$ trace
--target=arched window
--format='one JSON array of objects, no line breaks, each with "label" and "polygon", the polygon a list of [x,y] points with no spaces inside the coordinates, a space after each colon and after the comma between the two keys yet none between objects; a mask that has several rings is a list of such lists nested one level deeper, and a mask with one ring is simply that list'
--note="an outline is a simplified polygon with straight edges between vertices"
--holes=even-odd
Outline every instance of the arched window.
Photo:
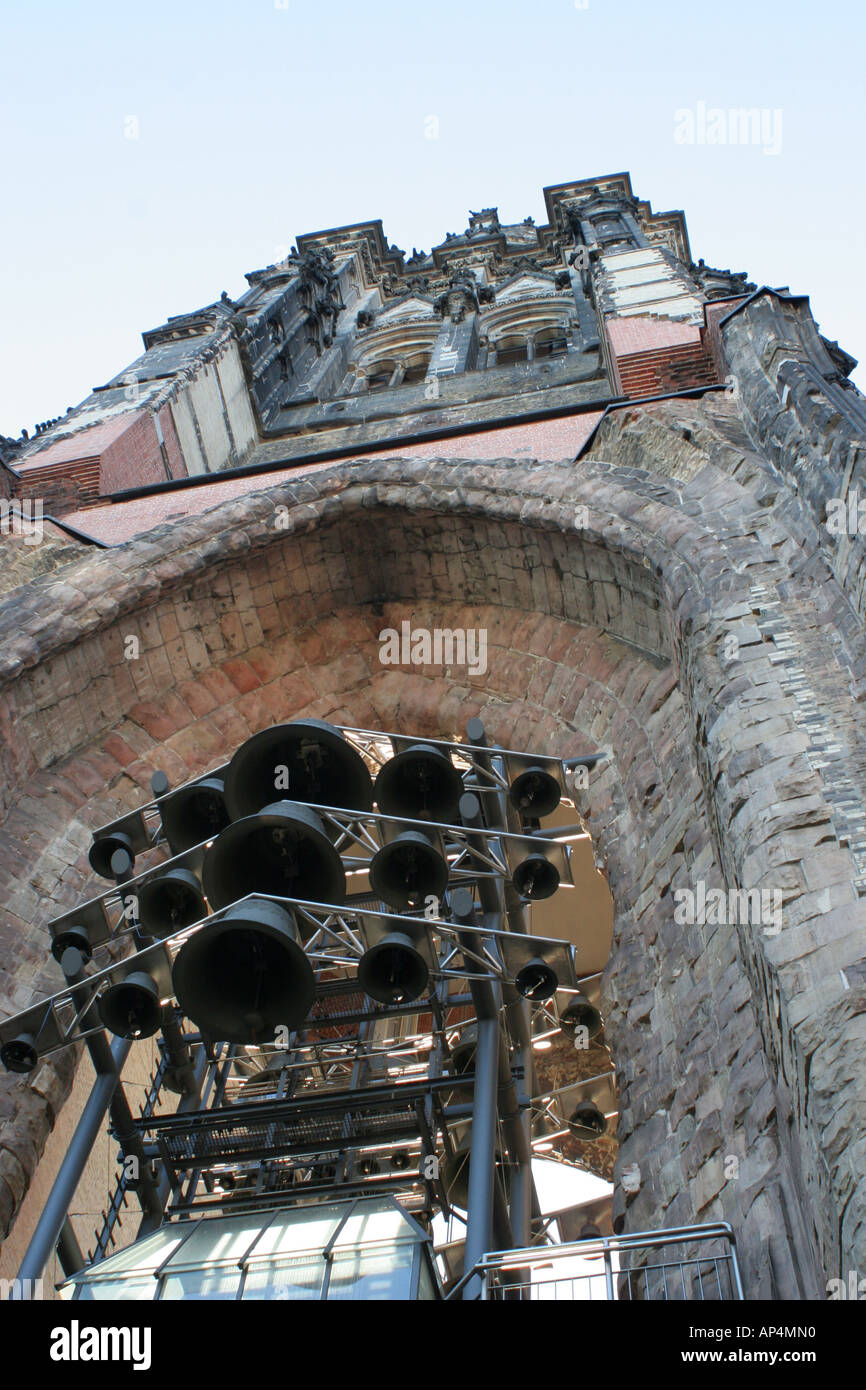
[{"label": "arched window", "polygon": [[529,344],[527,338],[522,336],[508,336],[498,340],[492,345],[496,354],[496,365],[507,365],[529,361]]},{"label": "arched window", "polygon": [[386,361],[380,360],[371,365],[371,369],[366,378],[366,388],[368,392],[385,389],[390,386],[397,370],[397,364],[393,361]]},{"label": "arched window", "polygon": [[565,355],[568,350],[568,341],[567,332],[564,326],[560,325],[543,330],[535,337],[535,358],[546,358]]},{"label": "arched window", "polygon": [[402,384],[411,384],[420,382],[425,379],[430,363],[430,354],[410,359],[405,368],[402,378]]}]

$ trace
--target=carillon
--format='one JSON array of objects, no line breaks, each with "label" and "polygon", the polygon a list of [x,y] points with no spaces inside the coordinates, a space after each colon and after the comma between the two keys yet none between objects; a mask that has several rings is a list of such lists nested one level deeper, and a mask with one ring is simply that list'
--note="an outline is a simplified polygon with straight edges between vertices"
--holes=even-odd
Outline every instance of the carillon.
[{"label": "carillon", "polygon": [[0,1054],[7,1070],[25,1075],[55,1050],[83,1039],[109,1093],[114,1059],[102,1028],[122,1046],[156,1038],[159,1086],[180,1100],[165,1110],[155,1094],[142,1116],[134,1120],[118,1087],[110,1101],[111,1128],[138,1179],[119,1177],[90,1268],[73,1273],[71,1292],[93,1271],[108,1279],[114,1214],[129,1193],[141,1203],[151,1230],[194,1220],[212,1210],[306,1213],[311,1200],[385,1200],[417,1216],[416,1237],[425,1242],[436,1212],[466,1223],[464,1266],[468,1275],[493,1240],[520,1245],[532,1239],[533,1138],[555,1132],[595,1140],[606,1122],[589,1100],[555,1121],[532,1101],[533,1040],[585,1026],[597,1037],[602,1019],[582,990],[573,945],[534,929],[529,913],[571,884],[569,840],[582,833],[580,825],[541,826],[568,800],[563,764],[540,755],[490,748],[479,720],[471,720],[466,743],[343,728],[312,718],[263,730],[241,745],[227,763],[176,789],[161,772],[153,775],[153,801],[95,832],[89,862],[110,886],[52,923],[52,950],[68,979],[65,990],[0,1026]]}]

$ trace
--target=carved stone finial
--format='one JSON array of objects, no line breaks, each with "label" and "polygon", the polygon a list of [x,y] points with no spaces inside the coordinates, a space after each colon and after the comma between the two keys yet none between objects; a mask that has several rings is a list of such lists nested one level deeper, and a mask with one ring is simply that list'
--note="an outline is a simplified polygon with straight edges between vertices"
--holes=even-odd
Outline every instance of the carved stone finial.
[{"label": "carved stone finial", "polygon": [[736,272],[709,267],[701,257],[698,262],[690,264],[689,271],[691,276],[709,300],[750,293],[755,290],[756,285],[748,281],[746,272]]},{"label": "carved stone finial", "polygon": [[345,308],[340,289],[339,279],[333,269],[334,259],[332,251],[327,247],[313,247],[304,252],[298,260],[299,280],[302,299],[309,311],[305,320],[308,331],[308,341],[315,346],[317,353],[330,346],[333,340],[339,311]]},{"label": "carved stone finial", "polygon": [[464,319],[467,312],[477,311],[481,302],[489,302],[493,292],[488,286],[480,286],[471,270],[466,265],[453,270],[450,276],[448,287],[434,302],[435,312],[443,318],[447,315],[453,323],[459,323]]},{"label": "carved stone finial", "polygon": [[497,207],[483,209],[477,212],[470,210],[467,236],[487,235],[500,231],[500,225]]}]

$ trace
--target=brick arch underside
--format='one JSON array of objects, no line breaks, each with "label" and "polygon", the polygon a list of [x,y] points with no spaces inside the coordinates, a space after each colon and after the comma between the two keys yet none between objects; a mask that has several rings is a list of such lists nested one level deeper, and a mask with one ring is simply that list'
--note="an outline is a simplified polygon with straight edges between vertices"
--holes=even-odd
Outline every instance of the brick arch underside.
[{"label": "brick arch underside", "polygon": [[[62,644],[78,614],[77,644],[55,653],[35,619],[29,636],[40,658],[4,691],[3,962],[0,990],[9,1013],[60,984],[47,954],[45,921],[92,889],[85,853],[93,828],[144,798],[152,769],[162,766],[174,783],[208,768],[259,727],[305,714],[425,734],[462,734],[468,717],[479,712],[496,741],[566,756],[593,746],[611,748],[612,758],[593,776],[581,807],[604,863],[615,904],[614,945],[607,973],[608,1027],[621,1094],[620,1165],[640,1168],[638,1193],[616,1192],[631,1230],[724,1217],[736,1227],[752,1296],[814,1296],[814,1273],[789,1257],[789,1240],[816,1241],[831,1263],[839,1234],[839,1202],[830,1163],[812,1172],[802,1161],[820,1142],[802,1126],[792,1142],[779,1124],[780,1096],[792,1088],[765,1036],[750,944],[735,927],[677,926],[670,888],[701,879],[724,886],[717,842],[723,822],[707,799],[694,718],[678,686],[685,591],[692,625],[706,602],[693,593],[706,573],[720,570],[710,537],[702,537],[707,563],[696,569],[675,552],[682,521],[665,541],[657,523],[643,531],[633,523],[634,497],[624,494],[626,516],[569,533],[551,495],[565,475],[506,472],[501,498],[489,485],[479,498],[452,492],[449,511],[413,510],[386,465],[376,487],[321,490],[318,508],[290,488],[210,514],[194,524],[110,554],[39,589],[34,614],[56,603],[55,639]],[[72,1063],[65,1057],[26,1081],[0,1081],[0,1220],[8,1228],[69,1083]],[[414,626],[488,629],[488,669],[484,675],[382,668],[376,634],[408,617]],[[140,637],[140,658],[125,659],[127,636]],[[282,502],[290,508],[288,529],[273,509]]]}]

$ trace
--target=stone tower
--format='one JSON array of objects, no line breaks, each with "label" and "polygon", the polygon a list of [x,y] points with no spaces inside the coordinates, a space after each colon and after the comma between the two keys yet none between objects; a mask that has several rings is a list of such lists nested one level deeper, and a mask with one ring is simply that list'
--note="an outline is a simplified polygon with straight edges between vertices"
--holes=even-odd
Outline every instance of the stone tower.
[{"label": "stone tower", "polygon": [[[467,229],[408,257],[371,221],[300,236],[286,260],[248,275],[249,289],[144,333],[144,354],[64,417],[2,447],[3,553],[0,674],[1,1021],[61,987],[46,924],[87,894],[92,830],[142,803],[156,767],[176,784],[201,773],[259,728],[301,717],[450,738],[477,714],[499,745],[563,757],[605,753],[574,799],[613,899],[613,935],[603,979],[605,1037],[616,1072],[619,1119],[613,1214],[620,1228],[644,1231],[720,1219],[734,1227],[751,1298],[823,1299],[829,1280],[866,1268],[866,1095],[862,1056],[866,1033],[866,568],[866,402],[847,378],[855,361],[819,333],[805,297],[693,261],[682,212],[655,213],[621,173],[544,189],[546,223],[501,224],[495,207],[470,213]],[[74,1080],[78,1052],[56,1052],[30,1077],[0,1076],[0,1230],[19,1253]],[[487,668],[383,661],[379,634],[408,620],[417,628],[486,631]]]}]

